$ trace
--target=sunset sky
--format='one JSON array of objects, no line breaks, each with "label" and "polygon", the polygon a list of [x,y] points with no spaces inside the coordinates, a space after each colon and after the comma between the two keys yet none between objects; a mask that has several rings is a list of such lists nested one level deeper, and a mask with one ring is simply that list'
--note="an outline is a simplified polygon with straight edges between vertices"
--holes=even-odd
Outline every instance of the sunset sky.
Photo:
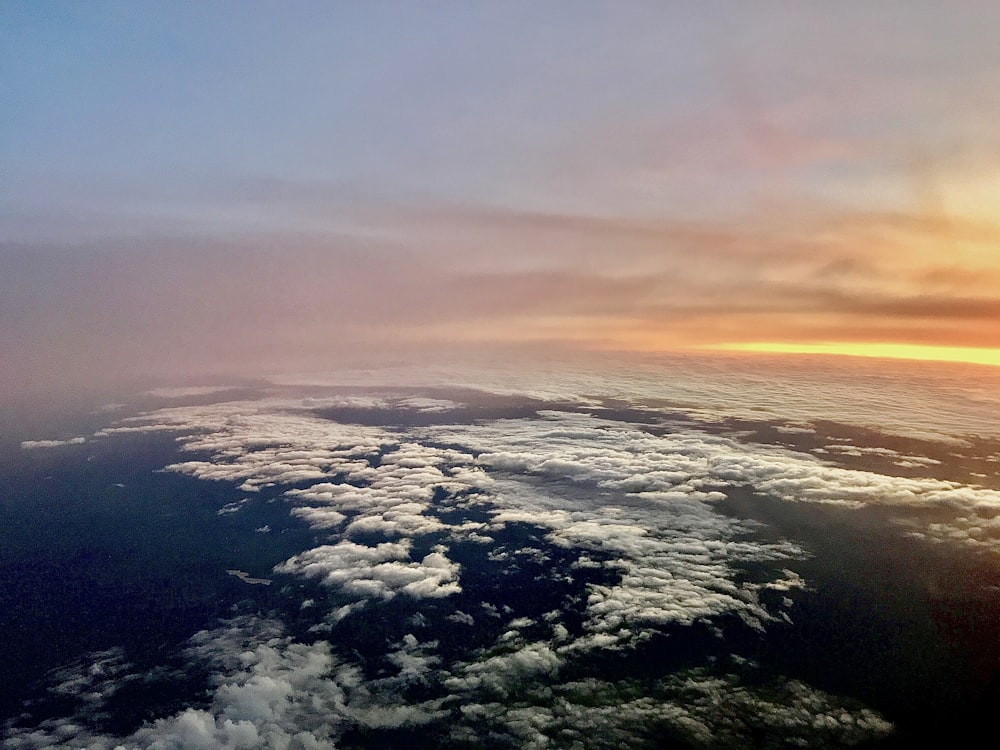
[{"label": "sunset sky", "polygon": [[657,351],[710,348],[852,353],[1000,363],[1000,5],[993,2],[673,2],[275,3],[9,2],[0,3],[0,387],[11,389],[124,374],[325,365],[349,353],[520,346]]}]

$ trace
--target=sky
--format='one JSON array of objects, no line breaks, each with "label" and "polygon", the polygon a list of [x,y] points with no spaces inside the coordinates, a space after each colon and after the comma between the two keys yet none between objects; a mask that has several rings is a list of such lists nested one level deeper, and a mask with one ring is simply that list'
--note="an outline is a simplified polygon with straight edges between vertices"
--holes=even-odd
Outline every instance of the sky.
[{"label": "sky", "polygon": [[546,2],[417,3],[223,2],[8,2],[0,5],[0,382],[7,393],[122,376],[328,366],[350,356],[407,356],[460,349],[661,351],[729,349],[860,353],[1000,363],[1000,8],[992,2]]}]

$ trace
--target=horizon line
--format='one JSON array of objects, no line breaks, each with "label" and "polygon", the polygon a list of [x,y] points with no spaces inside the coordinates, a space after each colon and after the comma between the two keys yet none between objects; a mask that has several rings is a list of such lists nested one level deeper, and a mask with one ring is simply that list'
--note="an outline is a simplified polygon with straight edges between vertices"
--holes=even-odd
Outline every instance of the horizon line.
[{"label": "horizon line", "polygon": [[730,342],[718,344],[701,345],[700,350],[782,354],[811,354],[868,358],[972,364],[1000,367],[1000,348],[912,344],[884,342],[861,343],[843,342],[802,343],[765,341],[761,342]]}]

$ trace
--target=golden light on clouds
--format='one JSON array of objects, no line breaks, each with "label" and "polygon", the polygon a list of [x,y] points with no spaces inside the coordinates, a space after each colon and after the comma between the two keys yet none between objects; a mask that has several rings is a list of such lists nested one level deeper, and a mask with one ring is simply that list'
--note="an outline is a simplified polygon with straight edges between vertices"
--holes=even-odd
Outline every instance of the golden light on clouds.
[{"label": "golden light on clouds", "polygon": [[747,342],[712,345],[703,347],[708,350],[784,354],[812,354],[929,361],[963,363],[996,366],[1000,367],[1000,348],[938,346],[895,343],[867,343],[839,342],[817,343]]}]

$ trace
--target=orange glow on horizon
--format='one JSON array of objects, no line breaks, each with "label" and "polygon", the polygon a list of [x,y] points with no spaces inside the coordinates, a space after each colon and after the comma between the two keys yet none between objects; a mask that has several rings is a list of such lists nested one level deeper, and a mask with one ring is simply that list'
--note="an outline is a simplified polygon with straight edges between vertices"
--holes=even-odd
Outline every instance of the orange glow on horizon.
[{"label": "orange glow on horizon", "polygon": [[707,345],[701,348],[722,351],[749,352],[784,354],[812,354],[862,357],[976,364],[1000,367],[1000,349],[993,348],[922,345],[894,343],[853,343],[849,342],[803,343],[775,342],[747,342]]}]

